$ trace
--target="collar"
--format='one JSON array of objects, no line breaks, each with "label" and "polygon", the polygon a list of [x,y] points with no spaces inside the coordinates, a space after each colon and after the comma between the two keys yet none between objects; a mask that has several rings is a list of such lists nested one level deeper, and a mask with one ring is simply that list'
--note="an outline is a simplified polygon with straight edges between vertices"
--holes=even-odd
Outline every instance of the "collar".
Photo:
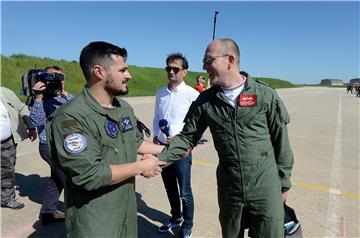
[{"label": "collar", "polygon": [[186,85],[185,81],[183,81],[172,91],[170,91],[168,86],[167,84],[166,88],[169,93],[172,93],[180,91],[185,88],[186,88]]},{"label": "collar", "polygon": [[[95,111],[103,115],[105,115],[111,118],[116,121],[118,121],[118,119],[113,117],[111,113],[102,106],[91,94],[88,87],[85,87],[82,94],[83,94],[85,102]],[[113,101],[114,109],[122,107],[119,101],[116,97],[114,97]]]}]

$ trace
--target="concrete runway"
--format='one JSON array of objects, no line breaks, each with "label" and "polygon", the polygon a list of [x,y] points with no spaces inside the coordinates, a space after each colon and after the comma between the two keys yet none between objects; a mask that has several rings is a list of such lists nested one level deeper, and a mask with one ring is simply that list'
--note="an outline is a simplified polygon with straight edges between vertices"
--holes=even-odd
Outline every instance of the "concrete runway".
[{"label": "concrete runway", "polygon": [[[289,193],[288,204],[295,209],[301,223],[304,237],[360,237],[360,185],[360,177],[359,173],[360,161],[360,99],[350,94],[346,94],[346,88],[305,87],[292,89],[281,89],[277,91],[283,100],[290,114],[289,134],[295,159],[295,164],[292,176],[293,187]],[[49,169],[38,153],[37,142],[33,143],[26,141],[18,145],[18,156],[16,168],[18,191],[17,198],[26,204],[25,208],[17,211],[1,208],[1,237],[65,237],[65,228],[63,223],[54,224],[46,226],[39,225],[38,216],[43,194],[49,174]],[[218,159],[212,143],[211,135],[207,129],[205,136],[210,142],[198,146],[193,150],[192,186],[195,203],[195,213],[193,233],[193,238],[208,237],[222,237],[218,220],[217,190],[215,174]],[[161,234],[157,232],[158,226],[169,218],[169,205],[160,175],[149,180],[141,177],[137,178],[136,188],[138,203],[139,238],[170,237],[177,237],[177,232]],[[125,98],[134,107],[137,117],[151,127],[154,107],[154,97]]]}]

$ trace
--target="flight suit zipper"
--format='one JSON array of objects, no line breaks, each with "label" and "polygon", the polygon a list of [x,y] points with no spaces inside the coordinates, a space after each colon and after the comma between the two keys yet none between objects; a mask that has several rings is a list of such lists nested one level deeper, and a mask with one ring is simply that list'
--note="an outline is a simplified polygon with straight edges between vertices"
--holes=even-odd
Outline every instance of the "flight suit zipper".
[{"label": "flight suit zipper", "polygon": [[236,148],[238,159],[238,163],[240,171],[240,173],[239,175],[242,186],[241,186],[243,191],[242,192],[243,197],[244,201],[246,197],[245,190],[245,183],[243,174],[243,169],[241,161],[241,154],[240,145],[238,137],[238,133],[236,120],[237,116],[237,105],[235,105],[235,108],[233,108],[229,109],[229,113],[232,119],[232,125],[234,133],[234,136]]}]

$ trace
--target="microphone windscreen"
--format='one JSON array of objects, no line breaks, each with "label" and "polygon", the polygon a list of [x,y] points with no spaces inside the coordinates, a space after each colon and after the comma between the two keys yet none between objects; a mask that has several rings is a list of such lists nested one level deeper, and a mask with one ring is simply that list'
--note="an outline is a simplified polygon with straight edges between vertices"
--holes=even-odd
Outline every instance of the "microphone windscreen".
[{"label": "microphone windscreen", "polygon": [[168,121],[166,119],[163,119],[159,120],[159,128],[161,131],[162,132],[167,136],[169,136],[169,130]]}]

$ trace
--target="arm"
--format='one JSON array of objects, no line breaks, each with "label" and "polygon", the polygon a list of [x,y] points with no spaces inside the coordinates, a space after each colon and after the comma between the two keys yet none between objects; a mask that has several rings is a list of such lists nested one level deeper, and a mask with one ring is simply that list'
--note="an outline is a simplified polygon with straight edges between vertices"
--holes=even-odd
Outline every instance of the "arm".
[{"label": "arm", "polygon": [[9,100],[12,104],[14,108],[18,111],[19,115],[23,121],[28,131],[28,138],[32,141],[33,141],[37,138],[36,131],[34,127],[30,122],[29,117],[29,111],[26,105],[22,102],[20,100],[15,94],[13,91],[9,90],[9,92],[8,96],[10,97]]},{"label": "arm", "polygon": [[156,98],[154,111],[153,128],[153,135],[154,135],[153,139],[153,143],[158,144],[159,142],[158,140],[159,126],[158,124],[160,119],[158,106],[159,104],[159,96],[157,91]]},{"label": "arm", "polygon": [[286,109],[283,103],[276,93],[275,93],[274,97],[269,114],[270,115],[268,119],[269,130],[271,137],[272,142],[274,149],[275,157],[278,169],[278,173],[281,179],[283,195],[284,199],[286,199],[287,191],[291,188],[291,184],[290,179],[294,160],[288,136],[287,125],[290,121],[290,119]]},{"label": "arm", "polygon": [[151,177],[155,175],[158,175],[162,170],[159,165],[165,165],[165,162],[157,160],[156,157],[149,157],[149,155],[146,159],[138,161],[131,163],[122,164],[114,165],[110,165],[110,168],[112,173],[111,184],[115,184],[123,181],[134,176],[142,174],[147,173],[147,177]]},{"label": "arm", "polygon": [[159,160],[169,161],[173,161],[181,159],[185,157],[189,150],[193,148],[199,140],[207,127],[207,123],[202,113],[202,111],[197,99],[190,107],[188,112],[184,120],[185,124],[182,131],[177,135],[171,139],[170,143],[165,147],[162,153],[158,155]]},{"label": "arm", "polygon": [[152,143],[144,140],[143,142],[138,149],[137,153],[142,155],[145,154],[150,154],[157,155],[161,153],[161,152],[164,148],[164,146],[155,144]]}]

